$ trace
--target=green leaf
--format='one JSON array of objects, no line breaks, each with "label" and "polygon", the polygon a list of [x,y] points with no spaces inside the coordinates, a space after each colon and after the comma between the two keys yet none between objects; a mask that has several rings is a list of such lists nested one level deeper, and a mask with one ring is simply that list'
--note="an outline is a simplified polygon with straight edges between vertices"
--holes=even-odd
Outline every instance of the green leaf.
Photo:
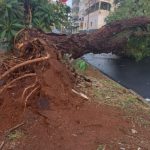
[{"label": "green leaf", "polygon": [[5,39],[4,38],[6,35],[6,30],[4,30],[0,35],[1,39]]},{"label": "green leaf", "polygon": [[19,28],[23,28],[25,26],[23,25],[18,23],[16,23],[14,24],[12,25]]},{"label": "green leaf", "polygon": [[17,32],[15,30],[11,30],[11,34],[14,36],[15,36]]}]

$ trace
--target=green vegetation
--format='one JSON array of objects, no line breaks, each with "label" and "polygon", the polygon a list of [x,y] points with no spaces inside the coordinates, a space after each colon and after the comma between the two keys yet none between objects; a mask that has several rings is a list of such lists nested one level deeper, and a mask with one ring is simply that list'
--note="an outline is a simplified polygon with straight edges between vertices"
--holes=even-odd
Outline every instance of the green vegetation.
[{"label": "green vegetation", "polygon": [[18,140],[19,139],[23,137],[24,135],[25,134],[21,131],[17,130],[13,132],[8,135],[8,139],[12,141]]},{"label": "green vegetation", "polygon": [[[89,65],[89,66],[85,72],[84,71],[84,76],[85,76],[92,81],[92,86],[89,87],[89,90],[86,85],[84,87],[84,82],[79,84],[82,85],[80,90],[84,92],[86,94],[87,92],[89,96],[90,94],[90,97],[95,98],[96,101],[109,105],[122,108],[122,109],[130,111],[134,111],[137,109],[149,109],[149,106],[143,102],[141,98],[137,95],[131,91],[123,87],[119,84],[112,80],[108,78],[104,75],[100,73]],[[89,77],[89,73],[90,71],[90,75]],[[100,77],[98,76],[99,74],[100,76]]]},{"label": "green vegetation", "polygon": [[150,37],[145,37],[143,36],[142,38],[138,38],[133,36],[134,37],[132,37],[128,40],[127,49],[127,55],[132,57],[132,56],[137,60],[135,61],[139,61],[143,58],[148,57],[150,56]]},{"label": "green vegetation", "polygon": [[114,12],[111,13],[106,20],[108,21],[106,22],[111,22],[116,20],[120,20],[124,19],[131,18],[139,16],[150,16],[150,5],[149,0],[115,0],[115,5],[116,3],[117,7]]},{"label": "green vegetation", "polygon": [[22,19],[24,15],[23,14],[24,9],[23,8],[23,3],[20,2],[16,0],[1,0],[0,3],[0,40],[3,44],[4,43],[8,44],[12,39],[12,38],[16,33],[18,31],[22,28],[23,28],[24,24],[23,26],[23,21]]},{"label": "green vegetation", "polygon": [[[48,3],[47,0],[31,0],[31,3],[29,7],[32,11],[31,10],[32,16],[32,21],[28,20],[27,24],[33,27],[39,28],[45,31],[49,31],[51,30],[51,26],[57,26],[55,27],[60,28],[62,24],[63,25],[65,26],[68,25],[68,13],[70,13],[70,7],[67,6],[60,3],[55,3],[57,4],[52,3]],[[30,13],[26,16],[29,16],[30,19]]]},{"label": "green vegetation", "polygon": [[4,46],[4,45],[9,49],[10,49],[14,35],[21,29],[24,28],[37,28],[42,29],[42,30],[47,32],[51,31],[51,26],[54,26],[60,29],[61,25],[66,26],[68,23],[68,13],[70,12],[70,8],[58,2],[56,3],[50,3],[49,4],[47,0],[0,0],[0,45]]},{"label": "green vegetation", "polygon": [[[84,73],[84,75],[88,80],[89,78],[91,82],[90,84],[86,84],[88,83],[84,81],[80,82],[79,87],[78,85],[79,90],[87,95],[92,100],[94,100],[99,103],[115,107],[124,111],[127,114],[123,117],[126,118],[124,119],[129,118],[135,121],[139,126],[150,127],[150,122],[145,116],[149,116],[150,114],[150,109],[149,104],[144,102],[142,98],[140,97],[135,93],[123,87],[119,84],[110,79],[101,73],[97,70],[95,70],[90,64],[87,69]],[[104,148],[105,148],[103,144],[98,146],[97,150]],[[143,112],[144,116],[142,114],[139,114],[139,112]]]},{"label": "green vegetation", "polygon": [[98,150],[105,150],[105,146],[101,145],[99,145],[97,149]]},{"label": "green vegetation", "polygon": [[[150,27],[148,26],[140,26],[142,27],[134,28],[132,32],[127,31],[126,37],[128,40],[126,47],[128,56],[132,56],[133,57],[138,61],[145,57],[150,56],[150,43],[149,45],[150,40],[150,36],[149,31],[150,33]],[[114,12],[113,12],[106,18],[106,22],[109,23],[114,21],[119,20],[136,17],[139,16],[150,16],[150,5],[149,0],[115,0],[115,4],[117,4],[117,7]],[[136,34],[131,34],[131,33],[135,33]]]},{"label": "green vegetation", "polygon": [[88,65],[84,60],[80,59],[79,59],[75,62],[74,66],[77,71],[81,72],[85,72],[87,69]]}]

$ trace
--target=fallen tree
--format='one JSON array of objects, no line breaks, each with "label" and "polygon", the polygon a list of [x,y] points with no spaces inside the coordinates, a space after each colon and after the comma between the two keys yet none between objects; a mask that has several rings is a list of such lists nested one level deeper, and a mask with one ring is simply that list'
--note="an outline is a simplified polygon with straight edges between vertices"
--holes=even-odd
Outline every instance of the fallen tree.
[{"label": "fallen tree", "polygon": [[[118,38],[118,34],[125,32],[130,36],[137,33],[136,28],[143,28],[147,27],[150,23],[150,18],[142,17],[127,20],[114,22],[103,27],[97,31],[93,33],[89,34],[79,34],[67,36],[63,35],[57,35],[47,34],[39,30],[35,29],[25,29],[18,33],[15,39],[14,51],[8,55],[6,54],[4,58],[0,63],[0,113],[8,117],[4,117],[2,123],[5,130],[5,122],[9,122],[8,126],[7,128],[19,121],[26,111],[26,108],[29,106],[34,109],[38,112],[37,104],[37,100],[44,97],[50,101],[51,105],[58,107],[61,105],[61,107],[74,107],[77,109],[87,98],[81,93],[74,90],[76,81],[77,79],[74,72],[73,72],[62,63],[62,59],[63,55],[68,54],[73,58],[78,58],[85,54],[90,52],[95,53],[107,53],[112,52],[121,55],[125,53],[124,47],[127,41],[127,36],[119,37]],[[137,35],[140,36],[147,31],[141,31],[139,35],[139,31]],[[16,122],[13,121],[15,117]],[[23,106],[23,108],[19,106]]]},{"label": "fallen tree", "polygon": [[[32,72],[24,70],[27,74],[34,73],[32,65],[45,61],[49,59],[49,55],[54,54],[60,58],[64,54],[69,54],[70,57],[74,58],[78,58],[85,54],[90,52],[95,53],[109,53],[111,52],[118,55],[125,55],[126,53],[125,45],[126,45],[128,40],[131,36],[135,36],[139,37],[144,36],[150,36],[149,32],[145,32],[147,28],[150,23],[150,18],[144,17],[138,17],[130,19],[124,20],[114,22],[106,25],[97,31],[90,34],[88,33],[77,34],[68,36],[64,35],[48,34],[45,33],[40,30],[34,29],[24,29],[19,32],[15,38],[14,45],[15,49],[14,50],[14,57],[18,59],[17,62],[13,61],[7,62],[3,62],[3,65],[8,67],[5,67],[6,71],[0,76],[0,81],[4,78],[9,79],[9,75],[12,75],[16,70],[18,71],[20,70],[27,65],[30,65],[27,70],[32,70]],[[48,52],[46,58],[44,55]],[[17,64],[19,59],[21,63]],[[21,77],[25,73],[21,73]],[[19,78],[18,74],[15,78]],[[15,63],[17,65],[11,65]],[[117,36],[120,35],[122,36]]]},{"label": "fallen tree", "polygon": [[[60,39],[56,42],[57,44],[58,49],[64,52],[64,53],[68,53],[72,55],[73,58],[77,58],[80,57],[85,54],[90,52],[95,53],[109,53],[111,52],[118,55],[125,55],[126,53],[126,45],[128,40],[131,36],[135,36],[139,37],[144,35],[149,36],[149,32],[145,31],[150,23],[150,18],[144,17],[137,17],[135,18],[118,21],[108,24],[104,26],[100,29],[93,33],[89,34],[78,34],[65,37],[64,37]],[[117,36],[121,34],[123,35],[119,36]],[[122,34],[125,33],[127,34]]]},{"label": "fallen tree", "polygon": [[[45,45],[47,45],[54,48],[57,52],[61,52],[62,54],[66,54],[66,53],[70,54],[73,58],[78,58],[87,53],[99,53],[97,54],[104,53],[109,53],[111,52],[118,55],[126,55],[126,46],[129,38],[133,36],[135,37],[150,36],[150,34],[147,30],[148,27],[150,23],[150,18],[144,17],[135,17],[135,18],[118,21],[108,24],[104,26],[98,30],[92,33],[83,33],[75,34],[67,36],[66,35],[48,34],[45,33],[40,30],[34,29],[24,29],[23,32],[19,33],[17,38],[14,39],[18,42],[16,42],[16,48],[19,49],[19,53],[20,53],[20,49],[28,49],[28,47],[33,47],[31,46],[32,41],[35,42],[35,39],[37,39]],[[23,51],[22,54],[27,52]]]},{"label": "fallen tree", "polygon": [[[70,36],[53,34],[46,34],[40,30],[34,29],[24,29],[20,31],[14,39],[14,44],[15,49],[14,49],[13,53],[15,60],[5,62],[1,63],[5,66],[6,71],[0,76],[0,80],[6,80],[5,83],[1,89],[1,91],[11,83],[22,76],[36,73],[34,68],[36,64],[46,61],[50,59],[50,55],[54,55],[61,59],[64,54],[69,54],[69,57],[78,58],[85,54],[90,52],[95,53],[109,53],[111,52],[118,55],[125,55],[126,53],[125,44],[126,46],[129,36],[136,36],[138,37],[143,36],[150,36],[149,32],[145,32],[147,28],[150,23],[150,18],[144,17],[138,17],[130,19],[124,20],[114,22],[106,25],[97,31],[90,34],[87,33],[71,35]],[[15,79],[10,80],[12,74],[17,73]],[[22,73],[18,76],[19,71]],[[21,63],[18,64],[19,59]],[[125,32],[127,34],[121,34]],[[140,27],[140,32],[139,30]],[[122,36],[117,36],[120,35]],[[17,58],[17,63],[16,61]]]}]

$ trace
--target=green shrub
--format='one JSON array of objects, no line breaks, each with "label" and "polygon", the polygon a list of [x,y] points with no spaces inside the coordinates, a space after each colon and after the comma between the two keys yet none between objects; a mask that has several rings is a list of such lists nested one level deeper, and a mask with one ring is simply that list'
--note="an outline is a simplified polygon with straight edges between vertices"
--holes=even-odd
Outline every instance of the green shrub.
[{"label": "green shrub", "polygon": [[[69,7],[58,2],[56,3],[49,3],[48,0],[29,0],[31,1],[25,0],[0,0],[0,46],[3,47],[7,46],[6,50],[7,49],[10,49],[13,45],[13,39],[16,33],[23,28],[29,28],[33,27],[34,28],[38,28],[44,31],[49,32],[51,31],[51,26],[53,26],[60,27],[61,25],[65,26],[68,21],[68,14],[70,10]],[[5,42],[5,46],[1,46],[4,44]]]},{"label": "green shrub", "polygon": [[87,70],[88,66],[88,65],[84,60],[80,59],[78,59],[75,63],[75,69],[77,69],[79,71],[83,72]]},{"label": "green shrub", "polygon": [[[140,28],[133,28],[127,32],[127,35],[122,35],[122,37],[128,38],[127,45],[125,45],[125,47],[127,50],[127,55],[133,57],[138,61],[144,58],[145,57],[150,56],[150,27],[145,25],[146,26],[142,25],[138,27]],[[114,3],[118,4],[118,7],[116,7],[114,12],[111,12],[109,16],[106,18],[106,22],[109,23],[113,22],[117,20],[121,20],[131,18],[143,16],[145,16],[149,17],[150,15],[150,5],[149,0],[114,0]],[[131,31],[133,34],[137,32],[141,35],[137,35],[132,36]],[[146,35],[142,35],[143,33]]]},{"label": "green shrub", "polygon": [[149,37],[145,37],[143,36],[142,38],[134,37],[130,37],[127,44],[127,55],[135,58],[137,60],[135,61],[140,61],[142,59],[146,57],[149,57],[150,55],[150,39]]}]

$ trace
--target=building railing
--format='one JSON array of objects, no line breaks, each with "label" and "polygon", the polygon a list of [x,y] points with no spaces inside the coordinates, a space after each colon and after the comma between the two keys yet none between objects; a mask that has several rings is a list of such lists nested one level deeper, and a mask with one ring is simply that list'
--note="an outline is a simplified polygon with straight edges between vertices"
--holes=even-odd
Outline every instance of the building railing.
[{"label": "building railing", "polygon": [[90,6],[90,2],[89,5],[89,7],[85,10],[86,14],[87,15],[98,10],[103,10],[110,11],[111,9],[111,4],[110,3],[101,1],[102,2],[98,2]]}]

